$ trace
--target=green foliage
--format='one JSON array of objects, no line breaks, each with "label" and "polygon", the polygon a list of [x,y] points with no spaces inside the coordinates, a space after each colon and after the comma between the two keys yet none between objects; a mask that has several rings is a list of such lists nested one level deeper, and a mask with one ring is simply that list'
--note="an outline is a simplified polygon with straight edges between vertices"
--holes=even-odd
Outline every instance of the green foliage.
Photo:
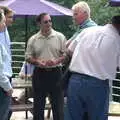
[{"label": "green foliage", "polygon": [[[102,25],[108,23],[113,15],[117,15],[120,14],[120,7],[110,7],[108,4],[108,0],[83,0],[86,1],[88,3],[91,9],[91,18],[95,21],[100,25]],[[10,33],[12,41],[27,41],[30,36],[31,36],[39,30],[39,29],[36,25],[35,21],[35,17],[28,17],[28,19],[27,26],[28,24],[27,30],[27,34],[26,32],[26,28],[25,17],[16,17],[16,19],[12,27],[9,28]],[[53,27],[57,30],[58,30],[64,34],[67,38],[68,40],[71,37],[75,30],[72,23],[72,17],[64,16],[54,16],[53,19]],[[66,6],[71,9],[72,5],[81,0],[50,0],[53,2],[57,3],[61,5]]]},{"label": "green foliage", "polygon": [[[13,42],[23,42],[27,41],[29,37],[35,33],[36,33],[36,32],[38,29],[35,22],[35,17],[27,17],[27,22],[25,16],[23,17],[24,16],[20,17],[21,16],[17,17],[16,17],[14,22],[12,26],[12,27],[7,28],[9,29],[9,31],[10,35]],[[27,31],[26,29],[27,27]]]},{"label": "green foliage", "polygon": [[111,21],[109,20],[113,17],[112,16],[116,15],[120,15],[120,8],[118,7],[110,7],[108,1],[109,0],[89,0],[89,2],[88,2],[91,8],[91,18],[92,16],[93,20],[97,21],[95,22],[99,24],[99,25],[103,25],[109,22]]}]

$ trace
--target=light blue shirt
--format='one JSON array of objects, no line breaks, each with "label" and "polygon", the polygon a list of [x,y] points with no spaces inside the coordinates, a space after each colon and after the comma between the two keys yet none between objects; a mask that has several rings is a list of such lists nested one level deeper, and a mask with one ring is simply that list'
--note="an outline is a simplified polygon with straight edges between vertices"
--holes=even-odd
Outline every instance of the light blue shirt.
[{"label": "light blue shirt", "polygon": [[32,75],[34,70],[35,66],[29,63],[24,62],[22,66],[21,70],[19,74],[21,74],[21,73],[25,75]]},{"label": "light blue shirt", "polygon": [[90,19],[85,20],[81,25],[80,24],[77,30],[70,39],[71,40],[73,40],[79,35],[80,31],[81,33],[83,29],[84,30],[86,28],[94,26],[98,26],[97,25],[94,21],[89,18]]},{"label": "light blue shirt", "polygon": [[[12,87],[10,83],[8,76],[7,78],[4,68],[5,68],[4,64],[5,66],[5,62],[6,64],[9,59],[9,55],[5,47],[1,42],[0,44],[0,87],[4,89],[6,91],[7,91],[12,88]],[[0,38],[1,40],[1,36]],[[7,69],[7,68],[6,67],[6,69]]]},{"label": "light blue shirt", "polygon": [[7,52],[8,57],[6,59],[8,60],[4,61],[3,65],[4,63],[4,67],[3,70],[4,74],[8,77],[11,77],[12,76],[12,72],[11,61],[11,49],[10,48],[11,44],[9,34],[7,28],[6,28],[4,32],[0,32],[0,43],[3,44],[3,45],[5,48]]}]

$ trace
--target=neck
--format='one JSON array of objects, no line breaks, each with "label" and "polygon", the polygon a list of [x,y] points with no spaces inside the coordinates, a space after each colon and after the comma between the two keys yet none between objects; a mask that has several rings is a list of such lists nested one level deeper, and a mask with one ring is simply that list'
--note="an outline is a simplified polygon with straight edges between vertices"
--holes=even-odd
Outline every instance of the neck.
[{"label": "neck", "polygon": [[1,24],[3,25],[0,24],[0,32],[4,32],[5,30],[5,25]]},{"label": "neck", "polygon": [[51,31],[51,29],[47,30],[49,29],[45,30],[44,29],[42,30],[41,31],[41,32],[43,36],[47,36],[50,35]]}]

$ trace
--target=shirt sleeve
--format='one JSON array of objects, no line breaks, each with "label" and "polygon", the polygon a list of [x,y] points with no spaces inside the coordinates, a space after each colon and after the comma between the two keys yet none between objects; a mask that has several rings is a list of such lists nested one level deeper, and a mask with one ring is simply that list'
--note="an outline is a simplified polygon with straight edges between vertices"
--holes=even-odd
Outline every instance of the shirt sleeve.
[{"label": "shirt sleeve", "polygon": [[33,45],[32,45],[34,40],[34,36],[32,36],[28,41],[28,42],[25,54],[25,58],[26,60],[30,58],[31,57],[33,57]]},{"label": "shirt sleeve", "polygon": [[75,40],[73,40],[70,44],[68,48],[69,51],[74,52],[75,48],[76,47],[78,42]]},{"label": "shirt sleeve", "polygon": [[85,33],[86,29],[85,29],[83,30],[73,39],[68,48],[69,51],[74,52],[75,49],[78,43],[82,41],[81,40],[85,34],[86,32]]},{"label": "shirt sleeve", "polygon": [[33,74],[34,66],[34,65],[24,62],[19,73],[20,74],[24,74],[24,76],[27,72],[27,75],[32,75]]},{"label": "shirt sleeve", "polygon": [[63,34],[62,38],[61,51],[62,54],[65,54],[66,50],[66,44],[65,46],[66,40],[66,38]]},{"label": "shirt sleeve", "polygon": [[25,74],[25,60],[23,63],[20,71],[19,74]]},{"label": "shirt sleeve", "polygon": [[8,77],[4,74],[3,67],[4,69],[4,63],[3,65],[4,61],[4,57],[6,53],[6,52],[5,48],[1,45],[0,46],[0,87],[4,89],[6,91],[10,90],[12,87]]}]

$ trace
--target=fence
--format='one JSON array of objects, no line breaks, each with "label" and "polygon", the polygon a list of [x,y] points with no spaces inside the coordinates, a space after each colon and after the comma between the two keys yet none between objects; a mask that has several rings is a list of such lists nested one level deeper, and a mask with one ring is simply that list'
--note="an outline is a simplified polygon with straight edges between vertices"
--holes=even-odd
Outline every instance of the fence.
[{"label": "fence", "polygon": [[[24,60],[25,60],[25,42],[12,42],[11,46],[12,54],[12,62],[13,76],[14,77],[18,76],[18,74],[20,70]],[[116,74],[116,78],[117,79],[113,80],[113,86],[112,87],[113,91],[112,95],[113,97],[113,101],[120,102],[120,72],[117,72]]]},{"label": "fence", "polygon": [[12,62],[13,76],[14,77],[18,76],[19,73],[22,66],[23,62],[25,59],[25,42],[12,42],[11,45],[12,58]]}]

